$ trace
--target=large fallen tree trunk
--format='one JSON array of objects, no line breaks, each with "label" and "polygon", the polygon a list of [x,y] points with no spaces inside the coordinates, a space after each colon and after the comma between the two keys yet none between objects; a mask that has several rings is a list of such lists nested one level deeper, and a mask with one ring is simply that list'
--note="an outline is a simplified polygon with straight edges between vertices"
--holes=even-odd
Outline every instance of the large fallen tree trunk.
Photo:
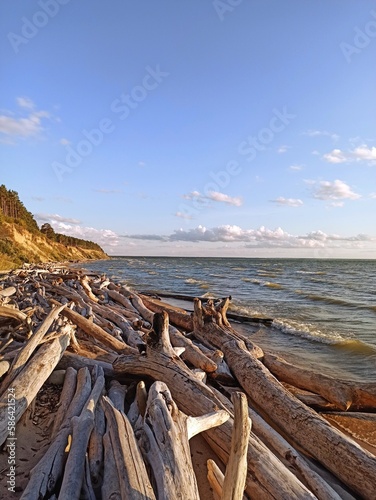
[{"label": "large fallen tree trunk", "polygon": [[222,350],[231,369],[245,391],[251,398],[283,431],[351,488],[364,499],[376,498],[375,491],[375,481],[376,457],[360,447],[353,441],[335,429],[321,417],[290,394],[276,379],[261,362],[251,355],[242,342],[235,340],[232,330],[228,328],[219,328],[214,322],[206,322],[200,300],[196,299],[194,304],[195,308],[194,320],[196,336],[203,342],[207,340]]},{"label": "large fallen tree trunk", "polygon": [[[115,371],[119,373],[130,373],[135,375],[148,376],[166,383],[181,411],[192,416],[198,416],[218,410],[222,405],[209,388],[197,379],[181,360],[175,354],[168,339],[168,318],[166,313],[157,313],[154,318],[154,329],[147,340],[147,346],[146,355],[127,355],[119,356],[113,364]],[[249,441],[248,458],[247,492],[254,498],[296,500],[315,498],[290,471],[251,433]],[[227,462],[231,445],[233,423],[232,419],[217,428],[208,430],[204,434],[221,460]]]},{"label": "large fallen tree trunk", "polygon": [[333,403],[339,408],[343,410],[347,410],[351,407],[357,409],[376,409],[376,384],[366,383],[361,383],[337,380],[325,375],[300,368],[289,363],[280,357],[270,354],[265,354],[263,362],[268,369],[280,380],[300,388],[319,394],[327,400]]}]

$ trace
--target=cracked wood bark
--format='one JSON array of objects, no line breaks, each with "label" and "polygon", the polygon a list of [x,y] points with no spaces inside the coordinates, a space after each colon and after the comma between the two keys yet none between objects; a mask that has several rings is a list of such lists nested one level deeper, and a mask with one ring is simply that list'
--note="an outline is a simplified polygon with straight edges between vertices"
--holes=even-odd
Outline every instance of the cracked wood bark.
[{"label": "cracked wood bark", "polygon": [[[14,380],[12,384],[13,393],[16,399],[15,406],[15,421],[16,423],[36,396],[39,390],[55,368],[63,354],[69,344],[71,326],[63,327],[64,331],[64,335],[40,347],[37,352],[28,362]],[[4,442],[8,434],[8,394],[5,394],[0,400],[0,445]]]},{"label": "cracked wood bark", "polygon": [[289,363],[282,358],[271,354],[265,354],[264,361],[265,365],[278,379],[302,389],[308,390],[321,396],[341,409],[346,410],[352,407],[358,409],[376,409],[376,383],[358,383],[333,379],[332,377],[300,368]]},{"label": "cracked wood bark", "polygon": [[101,491],[103,499],[110,500],[122,500],[122,496],[120,490],[120,484],[116,466],[116,464],[110,436],[109,431],[107,431],[103,437],[104,455],[104,470],[102,486]]},{"label": "cracked wood bark", "polygon": [[3,393],[12,382],[25,365],[51,326],[60,313],[66,306],[61,304],[59,307],[54,307],[47,316],[43,322],[24,345],[14,359],[7,375],[1,385],[0,392]]},{"label": "cracked wood bark", "polygon": [[71,432],[71,427],[70,422],[72,417],[79,415],[87,402],[91,392],[91,378],[88,368],[81,368],[77,375],[77,384],[75,394],[67,411],[64,419],[55,438],[51,443],[47,451],[39,462],[30,472],[30,479],[25,489],[21,498],[23,500],[40,500],[53,492],[58,482],[62,477],[66,458],[66,454],[65,450],[68,442],[68,437]]},{"label": "cracked wood bark", "polygon": [[[308,487],[316,496],[320,500],[341,500],[341,498],[333,488],[318,474],[312,469],[304,457],[297,451],[274,429],[254,410],[248,406],[248,414],[252,422],[252,430],[266,445],[280,457],[288,461],[291,465],[301,476]],[[233,405],[228,398],[217,389],[212,388],[213,391],[224,405],[231,415],[235,414]],[[230,388],[230,392],[234,391]]]},{"label": "cracked wood bark", "polygon": [[[147,345],[146,355],[129,355],[119,356],[112,365],[117,373],[130,373],[143,376],[147,375],[157,380],[163,381],[169,388],[173,398],[181,410],[188,415],[197,416],[224,408],[210,389],[196,378],[186,366],[175,354],[170,346],[165,348],[157,335],[152,334]],[[247,493],[255,498],[296,500],[315,498],[291,472],[251,433],[249,442],[248,453]],[[220,459],[226,463],[228,459],[233,425],[230,420],[221,426],[204,432],[204,436]],[[156,315],[158,321],[163,323],[165,317],[163,313]],[[168,338],[168,332],[164,331],[163,338]]]},{"label": "cracked wood bark", "polygon": [[54,423],[51,434],[51,439],[55,436],[61,425],[66,416],[67,411],[74,395],[76,390],[77,378],[77,372],[73,367],[68,367],[65,373],[65,376],[63,386],[58,405],[58,410],[56,414],[55,413]]},{"label": "cracked wood bark", "polygon": [[312,410],[304,405],[287,391],[269,371],[266,367],[246,350],[242,342],[234,340],[232,332],[228,329],[224,329],[213,323],[204,324],[201,302],[195,298],[195,312],[194,317],[195,331],[201,341],[206,338],[224,352],[227,361],[232,371],[245,391],[256,404],[271,417],[277,425],[300,445],[359,495],[364,499],[376,498],[374,487],[375,483],[376,457],[359,446],[353,441],[335,429],[321,417]]},{"label": "cracked wood bark", "polygon": [[64,473],[63,479],[59,495],[59,500],[79,500],[85,471],[85,461],[90,435],[94,426],[94,413],[96,405],[104,389],[105,379],[103,375],[99,374],[86,404],[79,416],[73,416],[71,420],[72,430],[72,441],[66,463]]},{"label": "cracked wood bark", "polygon": [[165,383],[158,381],[150,387],[144,420],[136,426],[136,435],[143,454],[149,464],[153,474],[158,500],[182,499],[200,500],[196,478],[191,460],[189,444],[189,439],[195,435],[208,429],[223,424],[229,417],[228,413],[224,410],[195,418],[189,417],[179,410],[172,398],[169,389]]},{"label": "cracked wood bark", "polygon": [[116,409],[105,395],[102,399],[102,403],[107,421],[108,428],[115,461],[121,495],[121,498],[134,498],[138,500],[155,500],[155,496],[147,474],[145,465],[137,445],[133,430],[126,416]]},{"label": "cracked wood bark", "polygon": [[95,409],[95,413],[94,417],[95,421],[95,425],[90,437],[88,449],[88,460],[90,475],[94,488],[98,487],[100,483],[100,476],[103,465],[103,438],[105,431],[105,418],[103,410],[101,406],[97,404]]},{"label": "cracked wood bark", "polygon": [[[109,347],[116,352],[134,352],[134,349],[133,349],[123,342],[121,342],[110,335],[101,328],[85,318],[81,315],[67,308],[61,312],[65,316],[82,329],[86,333],[99,341],[104,345]],[[57,304],[56,300],[51,302]]]},{"label": "cracked wood bark", "polygon": [[248,414],[248,406],[247,399],[244,393],[238,392],[232,393],[232,400],[234,407],[234,423],[230,454],[226,469],[223,485],[222,496],[222,500],[242,500],[245,487],[247,472],[247,451],[251,426],[250,420]]}]

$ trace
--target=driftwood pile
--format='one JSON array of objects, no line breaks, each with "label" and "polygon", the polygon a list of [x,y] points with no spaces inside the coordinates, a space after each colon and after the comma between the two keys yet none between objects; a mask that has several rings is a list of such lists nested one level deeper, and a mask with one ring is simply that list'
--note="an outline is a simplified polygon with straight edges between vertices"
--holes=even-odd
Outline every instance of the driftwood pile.
[{"label": "driftwood pile", "polygon": [[200,499],[199,491],[192,464],[189,443],[190,438],[201,432],[217,456],[227,467],[224,475],[214,460],[208,460],[208,477],[215,499],[327,499],[353,498],[376,499],[376,457],[330,424],[317,410],[334,411],[336,416],[376,411],[376,384],[353,384],[305,371],[263,351],[237,332],[229,323],[226,314],[230,299],[194,301],[194,313],[190,314],[112,282],[104,276],[87,275],[82,271],[54,265],[17,270],[2,278],[0,285],[0,444],[8,437],[7,392],[11,387],[16,399],[15,417],[18,421],[51,376],[62,376],[62,389],[48,450],[31,472],[28,485],[20,497],[27,500],[49,498],[70,499]]}]

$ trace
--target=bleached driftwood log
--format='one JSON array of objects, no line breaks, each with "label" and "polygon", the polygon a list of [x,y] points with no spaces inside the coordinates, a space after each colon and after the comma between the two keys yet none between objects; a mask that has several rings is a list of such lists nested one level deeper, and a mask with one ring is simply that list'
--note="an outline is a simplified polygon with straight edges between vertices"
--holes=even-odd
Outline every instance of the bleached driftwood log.
[{"label": "bleached driftwood log", "polygon": [[66,414],[73,398],[76,390],[77,380],[77,372],[73,367],[68,367],[66,371],[62,390],[58,406],[58,410],[55,415],[54,422],[51,434],[52,438],[56,435],[63,421],[66,417]]},{"label": "bleached driftwood log", "polygon": [[191,460],[190,450],[188,440],[195,435],[210,428],[220,425],[226,421],[229,416],[227,412],[223,410],[199,417],[189,417],[180,411],[173,400],[167,386],[162,382],[157,381],[150,387],[144,420],[137,423],[135,432],[144,456],[149,464],[152,471],[157,494],[159,500],[169,500],[173,498],[186,498],[192,500],[200,500],[197,483]]},{"label": "bleached driftwood log", "polygon": [[52,309],[44,321],[19,352],[14,359],[7,375],[1,385],[0,390],[2,395],[6,389],[12,382],[20,372],[31,356],[53,323],[60,313],[65,308],[65,304],[60,306],[51,308]]},{"label": "bleached driftwood log", "polygon": [[[181,411],[192,416],[198,416],[215,411],[223,407],[210,389],[204,384],[195,378],[186,366],[175,354],[169,342],[166,313],[157,313],[154,318],[154,329],[148,340],[146,354],[137,356],[133,355],[121,355],[113,364],[116,373],[131,373],[135,375],[148,376],[166,383]],[[285,498],[291,500],[311,499],[315,498],[288,469],[251,433],[248,451],[248,462],[247,493],[256,498],[268,499]],[[233,424],[230,420],[219,427],[207,431],[203,434],[222,461],[227,462],[230,448]]]},{"label": "bleached driftwood log", "polygon": [[107,397],[103,396],[102,403],[107,421],[112,448],[114,455],[115,462],[121,495],[121,498],[136,498],[139,500],[155,500],[154,492],[148,477],[144,463],[137,445],[133,430],[126,416],[115,408]]},{"label": "bleached driftwood log", "polygon": [[248,414],[248,405],[246,395],[240,392],[234,392],[232,395],[232,400],[234,407],[234,423],[230,454],[226,469],[223,485],[222,496],[223,500],[231,499],[234,500],[242,500],[245,487],[247,472],[247,451],[249,440],[249,435],[251,427],[251,423]]},{"label": "bleached driftwood log", "polygon": [[376,383],[359,383],[333,379],[332,377],[300,368],[289,363],[280,357],[270,354],[265,354],[263,363],[278,379],[300,388],[319,394],[327,400],[333,403],[339,408],[343,410],[347,410],[351,407],[358,409],[376,409]]},{"label": "bleached driftwood log", "polygon": [[[114,352],[131,352],[134,350],[123,342],[121,342],[106,332],[104,330],[76,312],[68,308],[67,308],[62,311],[62,314],[72,321],[76,325],[80,327],[85,333],[92,336],[104,345],[111,348]],[[53,303],[58,304],[56,301],[52,301]]]},{"label": "bleached driftwood log", "polygon": [[77,375],[77,382],[75,394],[69,406],[64,419],[55,438],[53,440],[44,456],[30,472],[30,480],[22,495],[22,500],[38,500],[52,494],[57,484],[62,478],[66,456],[65,450],[68,443],[68,437],[71,433],[71,418],[80,415],[82,410],[87,403],[91,392],[91,377],[88,368],[81,368]]},{"label": "bleached driftwood log", "polygon": [[59,500],[79,500],[84,477],[86,452],[91,432],[94,426],[94,414],[96,405],[104,389],[105,380],[103,374],[99,374],[95,382],[94,386],[87,402],[79,417],[74,415],[71,420],[72,430],[72,441],[64,471],[64,475],[59,495]]},{"label": "bleached driftwood log", "polygon": [[322,418],[291,395],[270,373],[265,366],[250,353],[241,342],[235,340],[231,330],[218,327],[215,323],[205,323],[200,300],[195,299],[195,312],[194,319],[196,336],[203,342],[207,339],[223,351],[229,366],[245,391],[258,406],[270,416],[274,422],[306,450],[351,488],[364,498],[371,498],[374,493],[374,472],[376,468],[376,457],[361,448],[353,441],[335,429]]},{"label": "bleached driftwood log", "polygon": [[[320,476],[312,469],[304,457],[295,449],[274,429],[252,408],[248,406],[248,414],[252,422],[252,430],[277,456],[291,464],[294,470],[302,477],[305,484],[316,496],[320,500],[340,500],[341,498],[333,488]],[[213,391],[221,402],[222,402],[231,415],[234,415],[234,409],[233,405],[229,399],[217,389],[212,388]],[[231,389],[231,392],[236,391],[236,389]]]},{"label": "bleached driftwood log", "polygon": [[[38,351],[28,362],[12,382],[12,392],[15,398],[15,407],[14,412],[15,422],[17,422],[25,411],[58,363],[69,343],[71,326],[67,325],[62,328],[62,335],[58,338],[41,346]],[[0,445],[4,442],[8,434],[8,395],[6,392],[0,400]]]}]

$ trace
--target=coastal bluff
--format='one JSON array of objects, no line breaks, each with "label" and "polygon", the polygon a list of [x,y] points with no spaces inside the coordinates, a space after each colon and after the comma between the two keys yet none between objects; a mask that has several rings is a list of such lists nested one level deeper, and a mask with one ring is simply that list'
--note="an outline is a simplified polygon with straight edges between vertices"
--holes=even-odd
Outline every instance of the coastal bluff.
[{"label": "coastal bluff", "polygon": [[43,263],[57,261],[79,261],[107,259],[107,255],[99,245],[93,242],[57,233],[53,229],[49,224],[44,224],[40,229],[32,214],[25,207],[15,191],[9,190],[2,184],[0,190],[0,270],[9,270],[27,263]]}]

